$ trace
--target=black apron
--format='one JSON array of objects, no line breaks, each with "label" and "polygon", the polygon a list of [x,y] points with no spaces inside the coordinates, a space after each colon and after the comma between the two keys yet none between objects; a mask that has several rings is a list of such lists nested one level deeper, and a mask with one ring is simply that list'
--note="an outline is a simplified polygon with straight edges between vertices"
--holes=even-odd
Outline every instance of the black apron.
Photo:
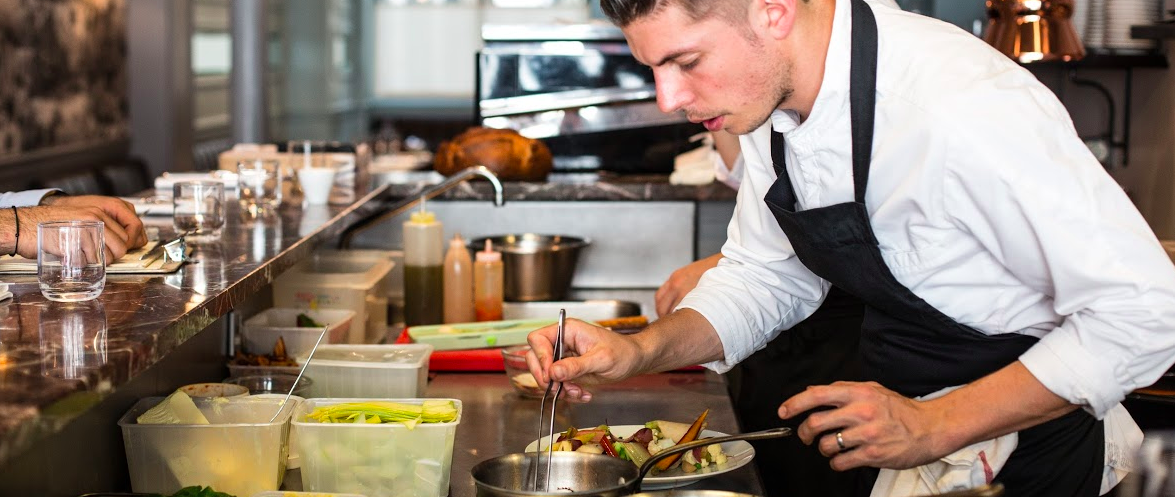
[{"label": "black apron", "polygon": [[[872,147],[876,90],[877,36],[875,16],[863,0],[852,0],[850,91],[854,201],[797,212],[796,196],[785,166],[783,134],[773,132],[771,146],[773,163],[779,177],[763,198],[804,265],[814,273],[865,302],[859,349],[862,379],[871,380],[908,397],[922,396],[949,386],[967,384],[1011,364],[1037,341],[1034,337],[1017,334],[985,335],[944,315],[899,283],[884,262],[864,204]],[[994,481],[1005,484],[1007,495],[1097,496],[1099,492],[1103,461],[1103,423],[1079,408],[1065,416],[1019,432],[1019,445]]]}]

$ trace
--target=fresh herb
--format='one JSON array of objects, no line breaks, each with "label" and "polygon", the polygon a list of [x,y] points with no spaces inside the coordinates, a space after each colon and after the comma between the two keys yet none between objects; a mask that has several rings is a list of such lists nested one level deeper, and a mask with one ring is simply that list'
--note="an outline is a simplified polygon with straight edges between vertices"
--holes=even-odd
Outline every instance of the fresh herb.
[{"label": "fresh herb", "polygon": [[322,328],[325,326],[317,322],[312,318],[308,315],[304,313],[299,313],[296,318],[296,323],[297,327],[303,327]]},{"label": "fresh herb", "polygon": [[192,486],[183,488],[169,497],[235,497],[226,493],[214,491],[211,487]]}]

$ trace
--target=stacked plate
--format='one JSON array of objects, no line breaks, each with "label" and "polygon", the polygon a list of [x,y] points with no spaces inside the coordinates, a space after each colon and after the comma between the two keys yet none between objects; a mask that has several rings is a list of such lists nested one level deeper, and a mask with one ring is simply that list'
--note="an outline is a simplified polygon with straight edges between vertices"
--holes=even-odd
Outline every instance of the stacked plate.
[{"label": "stacked plate", "polygon": [[1139,51],[1154,50],[1156,40],[1136,39],[1132,38],[1130,32],[1132,26],[1157,23],[1160,18],[1160,0],[1105,0],[1105,19],[1106,27],[1104,43],[1106,48],[1113,49],[1118,52],[1127,51]]},{"label": "stacked plate", "polygon": [[[1107,24],[1106,20],[1107,0],[1078,0],[1075,4],[1073,18],[1084,18],[1084,32],[1079,30],[1078,33],[1087,49],[1106,49],[1106,34]],[[1074,23],[1075,29],[1078,27],[1076,19]]]}]

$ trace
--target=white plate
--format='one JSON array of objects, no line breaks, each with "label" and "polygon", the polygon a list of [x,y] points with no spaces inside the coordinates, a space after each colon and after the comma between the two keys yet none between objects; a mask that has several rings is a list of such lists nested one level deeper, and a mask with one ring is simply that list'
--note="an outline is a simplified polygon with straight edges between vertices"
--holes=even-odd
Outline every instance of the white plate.
[{"label": "white plate", "polygon": [[[690,484],[700,480],[737,469],[747,464],[753,459],[755,452],[754,448],[746,441],[733,441],[720,444],[728,457],[728,462],[719,466],[712,465],[692,473],[684,473],[679,466],[653,476],[648,476],[642,481],[641,490],[654,490],[678,487]],[[615,437],[626,438],[645,426],[641,425],[610,425],[610,430]],[[540,442],[545,449],[548,443],[549,437],[544,437],[537,441],[533,441],[525,447],[524,452],[534,452]],[[709,438],[725,436],[728,434],[710,430],[702,430],[702,438]]]}]

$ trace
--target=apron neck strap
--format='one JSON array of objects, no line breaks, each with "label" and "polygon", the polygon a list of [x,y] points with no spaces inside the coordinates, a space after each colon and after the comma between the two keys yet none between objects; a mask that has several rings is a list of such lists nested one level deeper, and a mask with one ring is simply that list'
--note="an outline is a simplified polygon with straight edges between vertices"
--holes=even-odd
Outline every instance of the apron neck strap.
[{"label": "apron neck strap", "polygon": [[853,174],[856,202],[864,205],[871,158],[874,126],[876,91],[877,52],[878,46],[876,22],[870,7],[862,0],[852,0],[851,60],[850,65],[850,98]]}]

